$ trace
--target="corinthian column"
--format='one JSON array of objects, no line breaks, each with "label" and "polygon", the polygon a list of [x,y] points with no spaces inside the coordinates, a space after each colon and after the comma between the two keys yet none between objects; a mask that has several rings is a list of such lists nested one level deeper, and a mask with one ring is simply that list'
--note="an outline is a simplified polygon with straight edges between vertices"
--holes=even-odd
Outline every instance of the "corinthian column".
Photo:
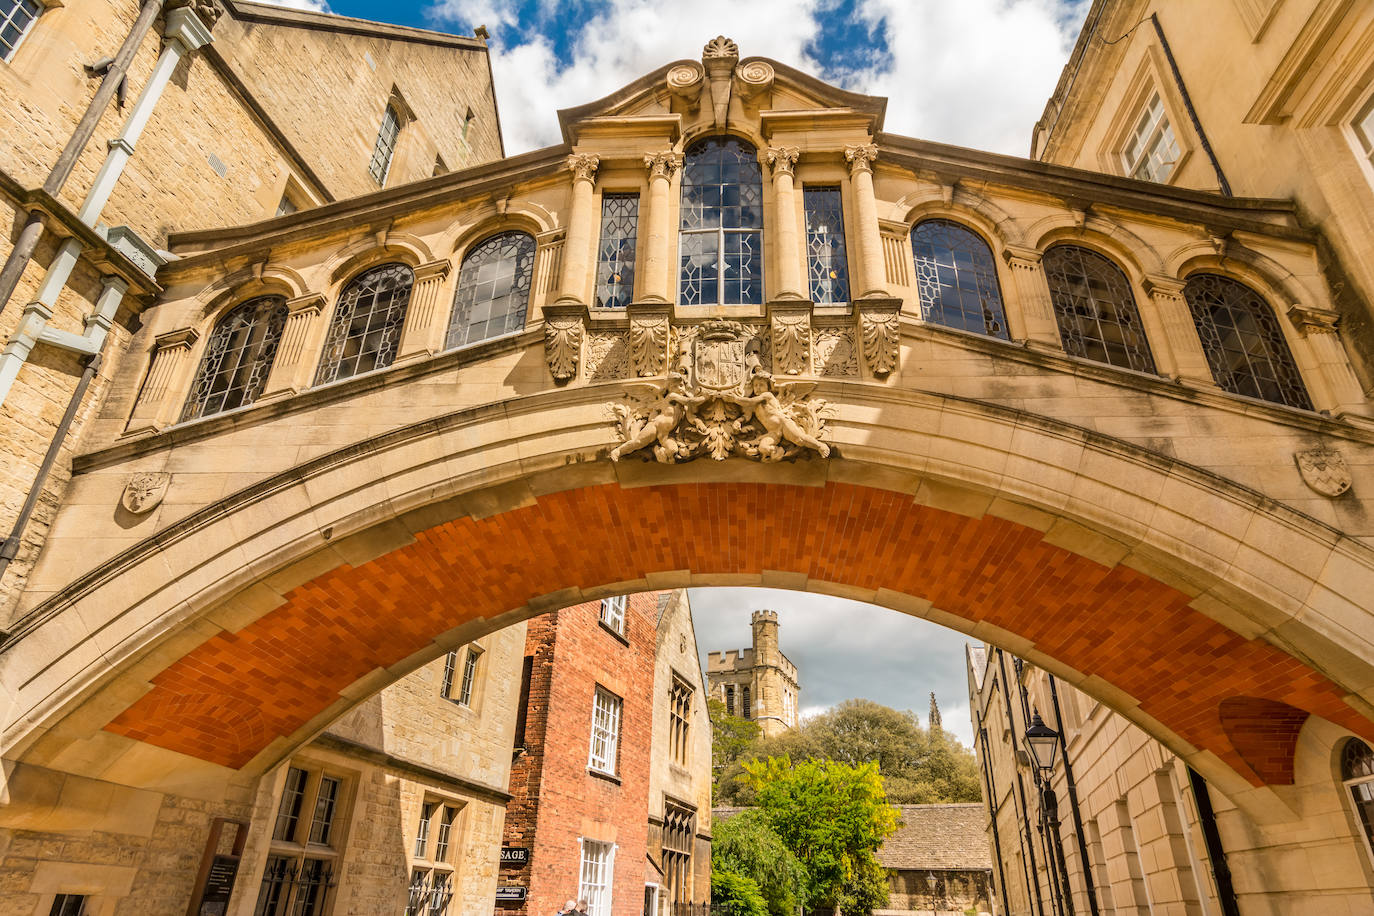
[{"label": "corinthian column", "polygon": [[672,297],[669,281],[669,195],[673,175],[682,165],[682,156],[670,150],[644,156],[644,162],[649,174],[649,199],[648,230],[644,253],[643,300],[653,302],[670,302]]},{"label": "corinthian column", "polygon": [[177,403],[172,398],[184,387],[181,383],[187,357],[200,335],[194,328],[184,328],[160,335],[154,339],[154,351],[146,380],[126,429],[126,435],[156,431],[172,420],[171,412]]},{"label": "corinthian column", "polygon": [[872,163],[877,159],[878,149],[874,143],[845,146],[845,158],[849,162],[855,198],[855,218],[858,229],[860,272],[860,297],[886,296],[881,240],[872,175]]},{"label": "corinthian column", "polygon": [[573,174],[572,194],[562,268],[561,292],[557,303],[585,303],[589,301],[588,277],[593,244],[593,190],[599,159],[595,154],[584,153],[570,155],[565,162]]},{"label": "corinthian column", "polygon": [[765,157],[772,173],[773,189],[776,207],[775,231],[779,284],[778,299],[802,299],[808,297],[803,289],[801,264],[802,258],[795,208],[794,169],[799,156],[799,148],[769,148]]}]

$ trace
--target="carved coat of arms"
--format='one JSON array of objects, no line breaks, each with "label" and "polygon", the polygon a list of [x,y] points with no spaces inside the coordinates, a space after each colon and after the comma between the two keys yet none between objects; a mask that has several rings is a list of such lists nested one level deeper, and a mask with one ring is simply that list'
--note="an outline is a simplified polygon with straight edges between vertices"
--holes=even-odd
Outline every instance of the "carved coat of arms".
[{"label": "carved coat of arms", "polygon": [[120,499],[121,504],[128,512],[137,515],[150,511],[160,503],[165,495],[171,480],[171,474],[166,472],[142,472],[132,476],[126,484]]},{"label": "carved coat of arms", "polygon": [[769,462],[793,458],[812,451],[826,458],[831,448],[819,439],[824,432],[824,400],[809,397],[817,382],[777,383],[760,361],[761,342],[750,328],[738,322],[714,320],[703,323],[691,345],[691,358],[677,364],[688,372],[671,372],[663,384],[633,385],[627,402],[613,406],[621,442],[609,455],[613,461],[642,449],[660,463],[675,463],[706,456],[718,461],[734,456]]},{"label": "carved coat of arms", "polygon": [[1351,473],[1341,454],[1336,450],[1324,448],[1316,448],[1296,452],[1294,458],[1304,482],[1313,490],[1321,495],[1334,498],[1346,492],[1352,485]]}]

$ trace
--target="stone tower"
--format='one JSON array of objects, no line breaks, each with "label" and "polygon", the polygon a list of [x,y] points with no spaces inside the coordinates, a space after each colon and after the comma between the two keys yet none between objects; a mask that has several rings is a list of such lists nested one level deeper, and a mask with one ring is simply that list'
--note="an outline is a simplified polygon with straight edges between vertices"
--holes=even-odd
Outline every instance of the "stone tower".
[{"label": "stone tower", "polygon": [[942,731],[942,721],[935,693],[931,691],[930,696],[929,725],[929,732],[933,736]]},{"label": "stone tower", "polygon": [[775,610],[759,609],[751,615],[752,646],[748,649],[709,653],[707,677],[710,695],[724,703],[730,714],[756,721],[766,736],[775,735],[796,725],[800,687],[796,666],[780,651],[778,614]]}]

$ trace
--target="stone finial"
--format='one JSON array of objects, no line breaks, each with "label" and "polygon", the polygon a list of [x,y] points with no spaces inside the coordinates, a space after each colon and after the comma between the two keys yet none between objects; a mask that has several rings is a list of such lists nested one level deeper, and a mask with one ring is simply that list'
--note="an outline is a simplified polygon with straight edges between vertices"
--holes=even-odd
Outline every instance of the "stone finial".
[{"label": "stone finial", "polygon": [[878,149],[875,143],[846,145],[845,150],[845,158],[850,165],[851,173],[856,173],[861,171],[872,172],[872,163],[878,158]]},{"label": "stone finial", "polygon": [[479,25],[474,30],[474,37],[480,40],[485,41],[490,38],[490,34],[485,25]]},{"label": "stone finial", "polygon": [[594,182],[599,163],[599,156],[590,153],[570,154],[566,160],[566,166],[574,173],[574,181],[584,180],[590,182]]},{"label": "stone finial", "polygon": [[720,35],[705,44],[703,48],[703,60],[721,59],[725,58],[732,59],[738,59],[739,51],[737,44],[732,40],[722,35]]},{"label": "stone finial", "polygon": [[784,174],[793,175],[795,166],[800,154],[799,147],[783,147],[781,148],[769,148],[766,153],[766,161],[774,174]]}]

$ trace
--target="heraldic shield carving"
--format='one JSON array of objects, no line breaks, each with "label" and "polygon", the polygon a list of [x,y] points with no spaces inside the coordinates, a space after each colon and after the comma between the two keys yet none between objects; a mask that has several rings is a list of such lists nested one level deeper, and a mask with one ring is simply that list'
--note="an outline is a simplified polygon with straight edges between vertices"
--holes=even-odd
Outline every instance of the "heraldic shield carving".
[{"label": "heraldic shield carving", "polygon": [[166,472],[144,472],[136,474],[129,479],[121,496],[121,504],[125,510],[135,515],[143,514],[156,507],[163,500],[171,480],[171,474]]},{"label": "heraldic shield carving", "polygon": [[768,462],[792,459],[813,451],[827,458],[831,448],[823,441],[825,400],[810,397],[817,382],[776,382],[760,361],[762,343],[755,330],[737,322],[714,319],[703,323],[693,339],[682,343],[683,350],[676,363],[680,370],[670,373],[663,385],[649,383],[631,386],[626,402],[612,406],[622,443],[609,453],[612,460],[640,451],[662,463],[677,463],[705,456],[719,461],[733,456]]},{"label": "heraldic shield carving", "polygon": [[1332,449],[1315,448],[1296,452],[1294,458],[1304,482],[1314,491],[1324,496],[1334,498],[1346,492],[1352,486],[1352,476],[1340,452]]}]

